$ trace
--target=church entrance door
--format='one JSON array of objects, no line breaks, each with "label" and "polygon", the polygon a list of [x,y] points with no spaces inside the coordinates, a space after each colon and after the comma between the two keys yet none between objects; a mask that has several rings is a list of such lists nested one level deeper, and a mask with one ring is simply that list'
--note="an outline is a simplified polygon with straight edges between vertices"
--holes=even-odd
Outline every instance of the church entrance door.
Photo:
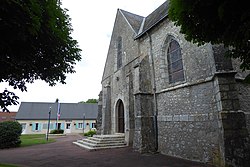
[{"label": "church entrance door", "polygon": [[122,101],[120,99],[118,102],[118,133],[124,133],[124,122],[125,124],[124,117],[124,106]]}]

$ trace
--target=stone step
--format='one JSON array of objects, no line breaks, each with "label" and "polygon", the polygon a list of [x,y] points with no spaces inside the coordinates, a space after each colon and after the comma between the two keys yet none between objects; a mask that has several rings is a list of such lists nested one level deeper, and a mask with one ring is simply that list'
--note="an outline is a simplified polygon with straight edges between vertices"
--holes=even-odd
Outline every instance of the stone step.
[{"label": "stone step", "polygon": [[78,145],[78,146],[88,150],[89,151],[95,151],[103,149],[110,149],[119,148],[128,147],[125,145],[119,146],[115,146],[101,147],[90,147],[86,145],[81,144],[77,142],[73,142],[73,144]]},{"label": "stone step", "polygon": [[78,143],[89,146],[90,147],[102,147],[117,146],[123,146],[127,144],[123,143],[92,143],[81,140],[76,142],[78,142]]},{"label": "stone step", "polygon": [[104,139],[124,139],[125,137],[125,135],[123,134],[117,134],[113,135],[94,135],[93,138]]},{"label": "stone step", "polygon": [[93,138],[86,138],[81,140],[84,141],[89,142],[94,144],[101,143],[124,143],[124,139],[114,140],[101,140]]},{"label": "stone step", "polygon": [[75,142],[72,143],[75,144],[86,149],[91,150],[107,149],[112,148],[118,148],[125,147],[127,146],[125,141],[125,137],[124,134],[117,134],[113,135],[95,135],[92,137],[85,138],[81,140],[79,140]]},{"label": "stone step", "polygon": [[104,138],[94,137],[90,137],[87,139],[98,141],[124,141],[124,137],[122,138]]}]

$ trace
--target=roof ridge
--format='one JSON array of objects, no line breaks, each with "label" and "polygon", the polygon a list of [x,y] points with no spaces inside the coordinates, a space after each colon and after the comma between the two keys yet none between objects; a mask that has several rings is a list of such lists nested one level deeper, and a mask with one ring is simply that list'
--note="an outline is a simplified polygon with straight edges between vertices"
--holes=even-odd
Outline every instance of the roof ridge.
[{"label": "roof ridge", "polygon": [[140,17],[144,17],[143,18],[145,17],[138,14],[133,13],[123,9],[118,8],[118,10],[122,10],[120,11],[124,12],[135,15]]}]

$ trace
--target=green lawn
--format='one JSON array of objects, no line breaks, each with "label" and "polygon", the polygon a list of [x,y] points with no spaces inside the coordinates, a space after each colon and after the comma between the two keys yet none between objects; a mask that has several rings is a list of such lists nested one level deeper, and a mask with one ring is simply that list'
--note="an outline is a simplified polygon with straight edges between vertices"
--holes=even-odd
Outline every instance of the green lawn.
[{"label": "green lawn", "polygon": [[42,144],[50,143],[55,141],[55,139],[49,138],[48,142],[46,139],[46,135],[44,134],[28,134],[26,135],[21,135],[21,137],[20,137],[22,142],[21,143],[21,147],[29,146],[33,145]]}]

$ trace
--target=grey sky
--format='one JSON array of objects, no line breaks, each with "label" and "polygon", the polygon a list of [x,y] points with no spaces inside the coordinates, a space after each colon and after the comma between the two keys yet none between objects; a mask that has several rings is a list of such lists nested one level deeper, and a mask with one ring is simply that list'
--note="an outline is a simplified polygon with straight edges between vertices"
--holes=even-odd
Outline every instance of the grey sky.
[{"label": "grey sky", "polygon": [[[76,73],[68,75],[65,85],[58,84],[54,87],[50,87],[45,82],[37,81],[33,84],[28,84],[28,92],[22,92],[15,90],[15,93],[20,97],[19,101],[32,102],[54,102],[58,98],[60,102],[76,103],[80,101],[85,101],[91,98],[98,98],[98,95],[101,89],[101,80],[107,54],[111,35],[112,32],[116,14],[118,8],[143,16],[146,16],[163,3],[166,0],[93,0],[89,1],[81,0],[62,0],[63,7],[69,9],[68,13],[72,19],[72,24],[74,31],[72,35],[79,43],[79,45],[82,50],[82,61],[76,64]],[[17,111],[19,106],[12,106],[8,108],[12,111]],[[7,84],[1,84],[1,90],[7,87]]]}]

